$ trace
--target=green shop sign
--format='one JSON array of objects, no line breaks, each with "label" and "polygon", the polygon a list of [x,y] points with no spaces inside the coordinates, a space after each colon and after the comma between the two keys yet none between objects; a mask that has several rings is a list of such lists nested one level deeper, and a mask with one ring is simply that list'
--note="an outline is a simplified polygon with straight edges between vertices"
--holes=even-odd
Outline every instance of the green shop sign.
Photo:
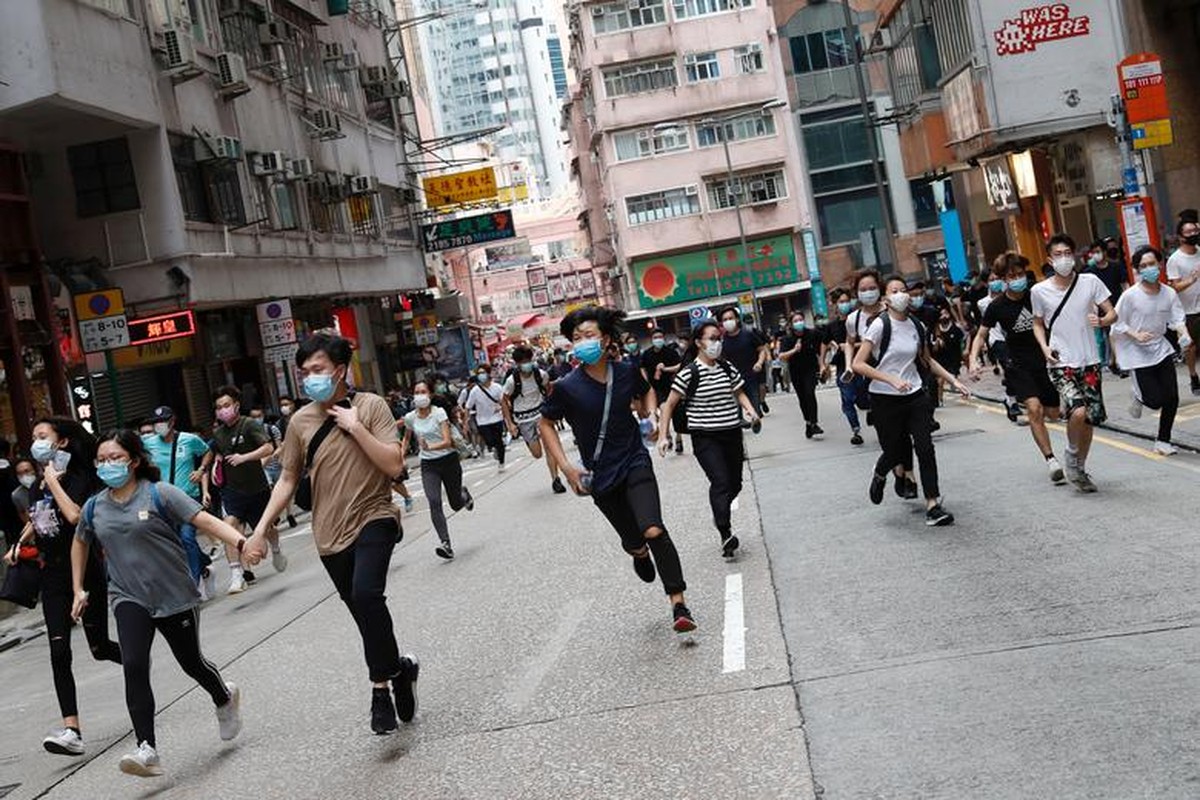
[{"label": "green shop sign", "polygon": [[780,285],[799,280],[792,237],[785,235],[747,242],[750,265],[749,274],[739,254],[740,244],[664,257],[633,261],[632,267],[637,286],[640,306],[645,309],[676,303],[693,301],[720,295],[733,295],[751,289],[751,273],[754,289]]}]

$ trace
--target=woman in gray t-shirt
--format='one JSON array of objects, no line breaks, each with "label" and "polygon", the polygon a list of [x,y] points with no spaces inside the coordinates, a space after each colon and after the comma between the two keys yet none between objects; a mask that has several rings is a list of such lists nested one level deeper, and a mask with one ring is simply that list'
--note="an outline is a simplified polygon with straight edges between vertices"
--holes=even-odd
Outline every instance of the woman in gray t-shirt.
[{"label": "woman in gray t-shirt", "polygon": [[241,729],[239,689],[225,680],[201,652],[198,631],[199,593],[190,573],[179,529],[184,522],[241,550],[245,540],[239,532],[201,509],[197,502],[168,482],[159,482],[160,475],[135,431],[119,430],[101,437],[96,456],[97,474],[107,487],[83,505],[71,553],[75,597],[72,615],[80,619],[89,599],[82,582],[90,548],[97,542],[104,550],[108,585],[122,656],[128,708],[138,742],[138,750],[122,757],[118,765],[123,772],[144,777],[162,775],[154,733],[155,706],[150,683],[150,651],[156,632],[163,634],[182,669],[207,691],[215,704],[221,740],[234,739]]}]

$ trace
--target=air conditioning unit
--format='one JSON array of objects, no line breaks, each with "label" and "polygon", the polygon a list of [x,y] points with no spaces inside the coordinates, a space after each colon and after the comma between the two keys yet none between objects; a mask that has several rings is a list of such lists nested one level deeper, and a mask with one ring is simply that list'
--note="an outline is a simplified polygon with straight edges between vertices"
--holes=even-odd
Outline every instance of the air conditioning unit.
[{"label": "air conditioning unit", "polygon": [[391,70],[385,66],[366,66],[359,69],[359,75],[360,83],[363,87],[367,86],[384,83],[392,79]]},{"label": "air conditioning unit", "polygon": [[240,140],[235,137],[223,135],[212,137],[205,136],[195,141],[195,160],[199,162],[220,161],[238,161],[243,157],[243,149]]},{"label": "air conditioning unit", "polygon": [[767,182],[764,180],[754,180],[749,182],[748,186],[749,192],[766,192],[767,188]]},{"label": "air conditioning unit", "polygon": [[280,173],[285,171],[288,159],[282,151],[269,151],[252,154],[250,161],[251,173],[256,176],[266,176]]},{"label": "air conditioning unit", "polygon": [[405,97],[409,95],[409,87],[406,81],[399,80],[389,80],[369,87],[379,98],[390,99]]},{"label": "air conditioning unit", "polygon": [[224,90],[236,90],[247,88],[247,72],[244,59],[240,54],[229,52],[222,52],[217,55],[216,60],[217,69],[220,86]]},{"label": "air conditioning unit", "polygon": [[697,185],[689,185],[684,188],[684,192],[686,196],[694,196],[699,194]]},{"label": "air conditioning unit", "polygon": [[599,5],[595,5],[591,7],[591,15],[594,17],[601,17],[605,15],[605,10],[603,6]]},{"label": "air conditioning unit", "polygon": [[641,4],[641,0],[627,0],[627,6],[628,10],[640,10],[642,6]]},{"label": "air conditioning unit", "polygon": [[196,65],[195,45],[191,38],[182,29],[166,28],[163,32],[167,69],[178,69]]},{"label": "air conditioning unit", "polygon": [[353,51],[343,53],[341,60],[336,66],[337,71],[344,72],[353,72],[358,71],[361,66],[359,52]]},{"label": "air conditioning unit", "polygon": [[307,118],[315,130],[314,136],[324,136],[335,133],[341,133],[341,125],[340,116],[335,112],[325,109],[316,109],[309,114]]},{"label": "air conditioning unit", "polygon": [[286,41],[285,28],[284,23],[277,21],[272,21],[263,23],[258,26],[258,36],[260,43],[264,45],[277,44],[281,44]]},{"label": "air conditioning unit", "polygon": [[349,191],[351,195],[360,195],[378,192],[379,188],[378,179],[374,176],[355,175],[350,177],[349,182]]},{"label": "air conditioning unit", "polygon": [[342,44],[338,42],[324,42],[322,45],[322,60],[325,62],[334,62],[341,61],[344,53],[344,49]]},{"label": "air conditioning unit", "polygon": [[647,141],[652,138],[652,134],[650,130],[639,130],[637,133],[637,139],[640,141]]},{"label": "air conditioning unit", "polygon": [[288,159],[285,166],[285,180],[297,180],[312,177],[315,171],[313,160],[307,157],[300,157],[302,158]]},{"label": "air conditioning unit", "polygon": [[890,28],[883,28],[874,32],[872,36],[869,49],[874,50],[883,50],[890,49],[892,45],[892,33]]}]

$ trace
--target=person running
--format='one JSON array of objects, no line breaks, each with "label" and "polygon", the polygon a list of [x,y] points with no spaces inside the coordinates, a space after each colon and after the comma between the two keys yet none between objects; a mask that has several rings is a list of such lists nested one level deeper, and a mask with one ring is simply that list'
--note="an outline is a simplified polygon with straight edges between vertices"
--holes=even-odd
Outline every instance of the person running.
[{"label": "person running", "polygon": [[847,318],[854,309],[854,302],[847,290],[839,288],[831,291],[830,304],[832,311],[831,318],[826,329],[826,344],[834,350],[827,366],[823,367],[823,375],[832,370],[835,376],[835,382],[839,391],[842,412],[852,431],[851,444],[857,446],[864,444],[856,401],[864,383],[863,379],[850,371],[846,353],[847,331]]},{"label": "person running", "polygon": [[[863,338],[872,321],[884,315],[885,307],[882,290],[883,284],[879,272],[873,269],[866,269],[856,273],[854,284],[858,305],[846,318],[845,357],[846,368],[845,381],[855,383],[855,402],[858,408],[867,411],[867,424],[872,425],[874,420],[872,402],[875,393],[870,392],[865,378],[854,369],[853,365]],[[894,487],[895,493],[903,499],[917,499],[918,487],[914,477],[910,438],[901,438],[896,445],[897,451],[901,456],[894,469],[895,480]],[[879,436],[881,447],[883,440]]]},{"label": "person running", "polygon": [[290,502],[304,477],[311,489],[312,531],[320,559],[344,604],[350,611],[361,636],[372,689],[371,730],[379,735],[396,731],[398,719],[406,723],[413,721],[417,707],[416,683],[421,669],[414,655],[400,655],[385,596],[390,558],[402,534],[398,508],[392,503],[390,482],[404,464],[402,443],[397,439],[395,421],[387,401],[377,394],[352,391],[347,380],[353,352],[349,340],[322,330],[311,335],[300,344],[294,361],[301,372],[304,392],[312,401],[293,415],[284,444],[283,472],[272,492],[266,510],[245,550],[253,557],[265,557],[271,522]]},{"label": "person running", "polygon": [[[638,369],[621,362],[616,346],[624,313],[613,308],[590,306],[570,312],[559,326],[563,336],[574,343],[574,354],[581,366],[559,381],[542,406],[541,437],[551,457],[555,459],[575,494],[588,495],[619,535],[624,549],[632,556],[635,573],[646,583],[654,582],[657,572],[672,605],[674,631],[684,633],[698,627],[685,603],[686,585],[679,556],[663,521],[658,486],[650,457],[643,443],[640,426],[628,409],[636,404],[640,418],[653,420],[657,408],[653,391]],[[554,422],[565,419],[570,426],[583,461],[582,467],[569,462]]]},{"label": "person running", "polygon": [[1060,396],[1048,374],[1045,357],[1034,335],[1034,319],[1029,288],[1029,260],[1018,253],[1009,252],[997,257],[993,265],[993,276],[1005,281],[1005,292],[987,305],[968,356],[968,368],[973,379],[978,380],[982,374],[983,367],[981,353],[993,330],[1001,329],[1005,338],[1005,357],[1002,361],[1008,393],[1024,405],[1031,435],[1043,457],[1052,483],[1059,486],[1065,481],[1063,469],[1055,455],[1046,421],[1059,419]]},{"label": "person running", "polygon": [[14,534],[6,541],[6,549],[19,540],[21,533],[30,520],[31,492],[38,483],[40,479],[38,464],[34,458],[22,456],[17,458],[13,463],[18,485],[11,491],[11,499],[19,522]]},{"label": "person running", "polygon": [[[993,324],[988,329],[986,341],[987,352],[995,374],[1003,374],[1002,382],[1006,392],[1004,402],[1006,414],[1011,422],[1017,423],[1020,412],[1020,407],[1009,380],[1008,369],[1009,358],[1004,327]],[[987,310],[994,301],[1005,294],[1007,290],[1008,259],[1012,258],[1023,259],[1018,253],[1004,253],[994,260],[988,285],[989,294],[978,301],[977,305],[980,316],[980,326],[967,349],[969,354],[974,347],[975,340],[987,316]],[[972,371],[971,361],[968,357],[967,365],[968,371]],[[973,380],[978,380],[978,375],[972,373]],[[1026,269],[1029,263],[1025,260]]]},{"label": "person running", "polygon": [[885,283],[888,312],[873,321],[864,335],[853,363],[854,371],[870,380],[871,403],[876,427],[883,449],[872,476],[869,492],[870,501],[878,506],[882,501],[888,472],[901,462],[906,453],[915,451],[920,467],[920,477],[926,504],[926,526],[952,525],[954,517],[942,507],[938,478],[938,467],[932,433],[931,401],[922,388],[922,370],[928,370],[954,387],[965,396],[970,396],[967,388],[945,370],[930,354],[927,336],[921,324],[909,318],[908,311],[911,299],[904,279],[893,275]]},{"label": "person running", "polygon": [[[732,532],[731,505],[741,492],[745,454],[741,422],[742,416],[752,421],[758,416],[744,390],[745,381],[735,368],[722,359],[722,328],[709,319],[695,330],[698,347],[696,358],[676,376],[662,410],[661,419],[671,421],[676,406],[684,406],[695,457],[710,482],[709,497],[714,523],[720,536],[723,557],[732,558],[740,545],[739,538]],[[668,424],[659,429],[658,450],[665,457],[671,445],[671,431]]]},{"label": "person running", "polygon": [[1173,425],[1179,405],[1179,392],[1174,357],[1174,349],[1165,336],[1167,330],[1177,331],[1181,348],[1186,348],[1191,344],[1182,303],[1174,289],[1160,284],[1163,261],[1162,252],[1151,246],[1143,246],[1134,253],[1132,263],[1138,271],[1139,281],[1136,287],[1122,293],[1115,307],[1117,320],[1112,329],[1112,340],[1119,368],[1133,373],[1131,406],[1129,410],[1132,417],[1140,419],[1143,406],[1160,411],[1158,434],[1154,446],[1156,453],[1169,456],[1179,451],[1171,442]]},{"label": "person running", "polygon": [[1051,237],[1047,245],[1047,252],[1054,275],[1031,289],[1031,307],[1034,318],[1034,334],[1046,360],[1051,378],[1059,395],[1066,415],[1068,439],[1065,469],[1066,478],[1081,492],[1092,493],[1098,489],[1085,469],[1093,437],[1094,427],[1105,421],[1106,415],[1102,391],[1102,365],[1093,328],[1110,326],[1116,319],[1116,312],[1110,300],[1109,290],[1097,275],[1077,273],[1075,241],[1068,235],[1060,233]]},{"label": "person running", "polygon": [[506,468],[505,460],[506,452],[504,437],[503,388],[494,382],[490,372],[486,366],[480,366],[475,375],[476,385],[469,388],[464,406],[474,414],[479,433],[485,443],[495,454],[498,464],[498,472],[504,472]]},{"label": "person running", "polygon": [[[954,323],[952,315],[948,309],[944,309],[939,312],[937,327],[931,334],[931,347],[933,356],[946,372],[956,378],[962,369],[964,338],[963,330]],[[939,380],[930,383],[933,390],[935,407],[940,407],[943,402],[943,395],[946,382]],[[935,421],[934,431],[939,428]]]},{"label": "person running", "polygon": [[623,354],[622,359],[634,366],[640,365],[640,347],[636,335],[626,330],[621,337]]},{"label": "person running", "polygon": [[[512,352],[514,367],[507,376],[502,387],[503,392],[502,409],[511,438],[515,441],[519,438],[524,441],[532,457],[537,460],[543,458],[543,449],[539,434],[541,406],[550,388],[549,375],[533,361],[533,351],[526,346],[518,346]],[[551,459],[545,459],[550,473],[552,492],[561,494],[567,491],[560,478],[557,464]]]},{"label": "person running", "polygon": [[[206,506],[210,502],[208,470],[212,461],[212,453],[204,439],[194,434],[178,431],[176,414],[166,405],[155,408],[152,416],[154,433],[142,439],[149,459],[166,481]],[[190,571],[199,586],[202,598],[207,600],[213,588],[202,579],[206,571],[210,577],[213,571],[206,569],[194,526],[186,522],[179,528]]]},{"label": "person running", "polygon": [[180,667],[208,693],[215,706],[220,740],[232,741],[242,729],[240,689],[226,680],[200,650],[198,605],[201,599],[192,575],[181,529],[187,524],[241,552],[246,541],[239,531],[204,511],[196,499],[162,478],[138,434],[128,429],[110,432],[101,438],[95,459],[97,476],[107,488],[84,503],[71,551],[74,596],[72,618],[81,619],[105,599],[87,590],[87,567],[93,550],[103,549],[107,585],[122,655],[126,703],[138,745],[135,751],[121,757],[118,767],[123,773],[150,778],[163,774],[155,733],[155,700],[151,684],[151,650],[155,635],[161,633]]},{"label": "person running", "polygon": [[1200,338],[1200,218],[1195,210],[1190,209],[1180,213],[1176,231],[1179,238],[1179,246],[1167,261],[1167,282],[1177,293],[1186,315],[1189,337],[1193,343],[1191,347],[1182,348],[1190,378],[1190,390],[1193,396],[1200,396],[1200,377],[1197,373],[1196,343]]},{"label": "person running", "polygon": [[457,511],[462,508],[473,509],[474,501],[469,491],[463,486],[463,471],[450,428],[450,421],[444,409],[432,403],[430,383],[420,380],[413,388],[413,409],[404,418],[404,434],[401,451],[404,458],[414,446],[419,450],[422,484],[430,510],[431,521],[441,543],[435,549],[436,556],[452,561],[454,554],[442,500],[444,490],[452,510]]},{"label": "person running", "polygon": [[807,439],[823,437],[824,433],[819,424],[816,390],[825,361],[826,343],[818,332],[808,327],[803,311],[793,311],[790,320],[790,330],[780,343],[780,358],[787,364],[791,384],[795,387],[798,400],[805,422],[805,435]]},{"label": "person running", "polygon": [[763,379],[770,357],[768,344],[763,334],[754,328],[744,324],[738,306],[729,306],[720,311],[719,317],[724,333],[723,352],[727,361],[736,367],[746,384],[744,389],[760,419],[752,424],[755,434],[761,430],[761,418],[764,413],[769,413],[769,407],[763,400]]},{"label": "person running", "polygon": [[[656,398],[665,399],[669,394],[671,385],[675,377],[680,371],[682,364],[682,358],[679,350],[667,343],[665,333],[656,327],[651,333],[651,347],[642,353],[640,366],[643,377],[655,391]],[[686,430],[686,421],[681,425],[683,408],[679,408],[670,426],[675,433],[675,452],[681,455],[683,451],[683,434]]]},{"label": "person running", "polygon": [[[39,591],[48,642],[54,685],[62,717],[62,728],[43,738],[43,749],[59,755],[82,756],[85,751],[79,717],[76,685],[72,669],[71,633],[72,621],[72,575],[71,552],[72,533],[80,517],[81,507],[97,488],[94,470],[95,440],[77,421],[53,416],[36,422],[30,452],[42,467],[42,480],[29,488],[29,523],[17,544],[36,543],[42,564]],[[98,602],[79,618],[93,659],[121,664],[122,656],[118,644],[109,638],[104,565],[96,552],[80,566],[80,581]],[[10,565],[16,562],[16,547],[5,558]]]},{"label": "person running", "polygon": [[[271,490],[261,462],[275,451],[262,425],[240,414],[241,392],[234,386],[223,386],[214,393],[214,409],[218,423],[213,433],[214,451],[219,461],[214,465],[212,481],[220,487],[225,522],[237,530],[257,527],[262,518]],[[230,574],[229,595],[245,591],[247,582],[254,580],[253,572],[243,568],[240,554],[227,544],[226,553]],[[273,526],[275,517],[269,517],[272,527],[271,539],[272,565],[280,573],[287,568],[287,558],[281,552],[278,535]]]}]

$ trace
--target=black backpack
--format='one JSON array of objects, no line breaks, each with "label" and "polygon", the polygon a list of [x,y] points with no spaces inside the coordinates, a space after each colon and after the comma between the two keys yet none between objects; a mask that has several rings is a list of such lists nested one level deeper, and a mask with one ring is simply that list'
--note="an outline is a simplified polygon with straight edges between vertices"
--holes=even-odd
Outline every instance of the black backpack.
[{"label": "black backpack", "polygon": [[[514,367],[509,370],[507,377],[512,377],[514,384],[514,397],[519,397],[522,393],[522,373],[519,367]],[[543,398],[547,396],[547,389],[543,382],[542,371],[536,365],[532,373],[539,391]]]},{"label": "black backpack", "polygon": [[[917,362],[918,370],[924,379],[929,371],[929,358],[927,332],[924,325],[914,316],[910,315],[908,320],[913,323],[919,338],[919,348]],[[873,351],[870,363],[872,367],[878,367],[889,347],[892,333],[892,321],[890,315],[885,312],[881,312],[871,319],[868,326],[881,316],[883,321],[883,331],[877,352]]]}]

